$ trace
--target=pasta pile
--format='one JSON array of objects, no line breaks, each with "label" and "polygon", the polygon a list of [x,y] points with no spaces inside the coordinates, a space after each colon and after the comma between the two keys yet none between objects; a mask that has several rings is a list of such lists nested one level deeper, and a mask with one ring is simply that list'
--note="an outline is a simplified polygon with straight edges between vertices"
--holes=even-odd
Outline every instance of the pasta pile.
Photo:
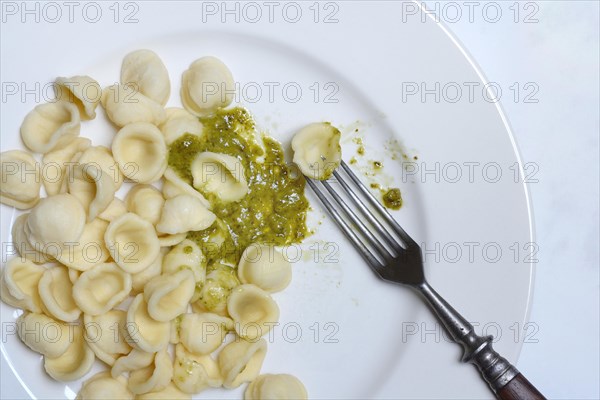
[{"label": "pasta pile", "polygon": [[[232,103],[234,83],[231,72],[220,60],[210,56],[194,61],[182,76],[181,100],[185,108],[165,108],[171,92],[168,70],[153,51],[139,50],[124,57],[119,84],[101,90],[99,83],[87,76],[56,79],[57,101],[37,106],[26,116],[21,127],[21,137],[28,150],[42,155],[41,165],[28,151],[14,150],[1,153],[2,175],[0,202],[29,212],[19,216],[13,224],[12,239],[19,255],[7,261],[0,278],[1,298],[5,303],[24,310],[17,323],[17,333],[25,345],[43,355],[45,372],[57,381],[77,380],[89,372],[96,357],[110,368],[85,380],[77,399],[186,399],[210,387],[236,388],[249,381],[245,399],[302,399],[308,397],[302,382],[290,375],[259,375],[268,345],[263,337],[279,319],[279,309],[270,294],[285,289],[291,280],[291,264],[273,246],[257,243],[246,247],[238,266],[223,266],[207,273],[207,259],[196,242],[186,238],[189,231],[202,231],[219,222],[200,190],[214,194],[223,203],[235,202],[247,195],[248,181],[234,156],[204,151],[191,164],[192,186],[168,166],[168,146],[184,134],[202,136],[203,127],[198,117],[206,116]],[[91,141],[80,136],[81,122],[95,118],[99,104],[118,130],[110,148],[92,145]],[[339,134],[330,129],[327,151],[339,151]],[[134,184],[123,200],[114,196],[126,179]],[[317,142],[310,134],[302,146],[311,146]],[[42,182],[48,197],[39,198]]]}]

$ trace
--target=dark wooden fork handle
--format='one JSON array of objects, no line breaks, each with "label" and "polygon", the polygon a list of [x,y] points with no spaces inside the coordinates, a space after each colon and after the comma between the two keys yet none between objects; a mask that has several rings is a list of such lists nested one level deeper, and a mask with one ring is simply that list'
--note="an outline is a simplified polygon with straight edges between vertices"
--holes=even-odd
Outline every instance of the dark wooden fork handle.
[{"label": "dark wooden fork handle", "polygon": [[545,398],[523,375],[519,373],[503,387],[496,392],[496,398],[503,400],[545,400]]}]

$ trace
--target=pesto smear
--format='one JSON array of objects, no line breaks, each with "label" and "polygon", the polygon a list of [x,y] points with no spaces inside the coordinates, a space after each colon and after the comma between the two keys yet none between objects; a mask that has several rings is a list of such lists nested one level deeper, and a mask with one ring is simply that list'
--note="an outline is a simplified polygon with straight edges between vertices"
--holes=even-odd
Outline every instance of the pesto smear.
[{"label": "pesto smear", "polygon": [[248,186],[248,193],[238,202],[224,203],[210,193],[201,192],[211,204],[212,210],[218,218],[214,224],[204,231],[190,232],[188,238],[198,243],[207,258],[209,271],[216,269],[221,262],[232,265],[237,265],[243,251],[251,243],[263,243],[281,246],[302,241],[307,236],[306,217],[309,204],[304,195],[305,180],[301,174],[294,174],[292,169],[285,164],[283,149],[277,141],[267,136],[258,134],[254,121],[248,111],[242,108],[237,107],[232,109],[220,110],[213,116],[200,119],[203,125],[203,137],[188,134],[184,135],[170,145],[168,163],[187,183],[192,184],[191,164],[197,154],[206,151],[225,154],[235,157],[242,163]]}]

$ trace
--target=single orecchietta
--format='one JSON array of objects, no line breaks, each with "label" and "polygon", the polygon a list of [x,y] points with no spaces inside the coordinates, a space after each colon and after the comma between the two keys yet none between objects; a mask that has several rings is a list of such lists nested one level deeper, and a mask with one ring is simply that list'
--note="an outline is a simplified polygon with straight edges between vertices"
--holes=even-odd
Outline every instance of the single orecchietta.
[{"label": "single orecchietta", "polygon": [[310,178],[321,180],[325,180],[332,176],[334,170],[339,166],[341,159],[341,149],[340,142],[341,134],[339,130],[327,122],[309,124],[296,133],[292,141],[292,148],[294,152],[293,161],[299,168],[304,175]]},{"label": "single orecchietta", "polygon": [[215,57],[203,57],[193,62],[188,69],[184,72],[182,77],[181,98],[184,107],[193,114],[199,116],[203,116],[214,112],[216,109],[228,106],[233,101],[235,90],[235,84],[232,73],[229,69],[222,61]]}]

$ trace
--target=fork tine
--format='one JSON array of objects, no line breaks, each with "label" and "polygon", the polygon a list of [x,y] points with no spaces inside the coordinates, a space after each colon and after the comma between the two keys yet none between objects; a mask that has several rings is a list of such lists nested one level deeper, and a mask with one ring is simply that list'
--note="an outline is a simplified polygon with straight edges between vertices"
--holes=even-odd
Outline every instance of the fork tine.
[{"label": "fork tine", "polygon": [[385,208],[366,187],[358,177],[353,172],[347,164],[341,159],[341,165],[346,173],[356,185],[363,194],[369,201],[373,207],[377,210],[386,221],[407,245],[416,245],[416,243],[404,230]]},{"label": "fork tine", "polygon": [[334,219],[337,224],[348,238],[353,242],[354,246],[358,249],[362,256],[373,269],[377,270],[383,267],[382,265],[372,252],[365,245],[352,230],[348,224],[344,221],[325,195],[310,178],[306,178],[306,181]]},{"label": "fork tine", "polygon": [[342,209],[351,221],[358,227],[360,232],[365,236],[371,245],[375,247],[381,256],[386,257],[386,255],[394,257],[396,254],[388,250],[373,234],[358,217],[350,208],[341,197],[327,181],[321,181],[322,184],[331,195],[334,200]]},{"label": "fork tine", "polygon": [[389,245],[396,250],[398,245],[398,243],[389,233],[379,220],[378,220],[358,197],[341,175],[336,170],[333,173],[337,180],[341,185],[345,191],[350,197],[355,206],[360,209],[363,215],[367,218],[369,222],[374,228],[379,235],[384,238]]}]

